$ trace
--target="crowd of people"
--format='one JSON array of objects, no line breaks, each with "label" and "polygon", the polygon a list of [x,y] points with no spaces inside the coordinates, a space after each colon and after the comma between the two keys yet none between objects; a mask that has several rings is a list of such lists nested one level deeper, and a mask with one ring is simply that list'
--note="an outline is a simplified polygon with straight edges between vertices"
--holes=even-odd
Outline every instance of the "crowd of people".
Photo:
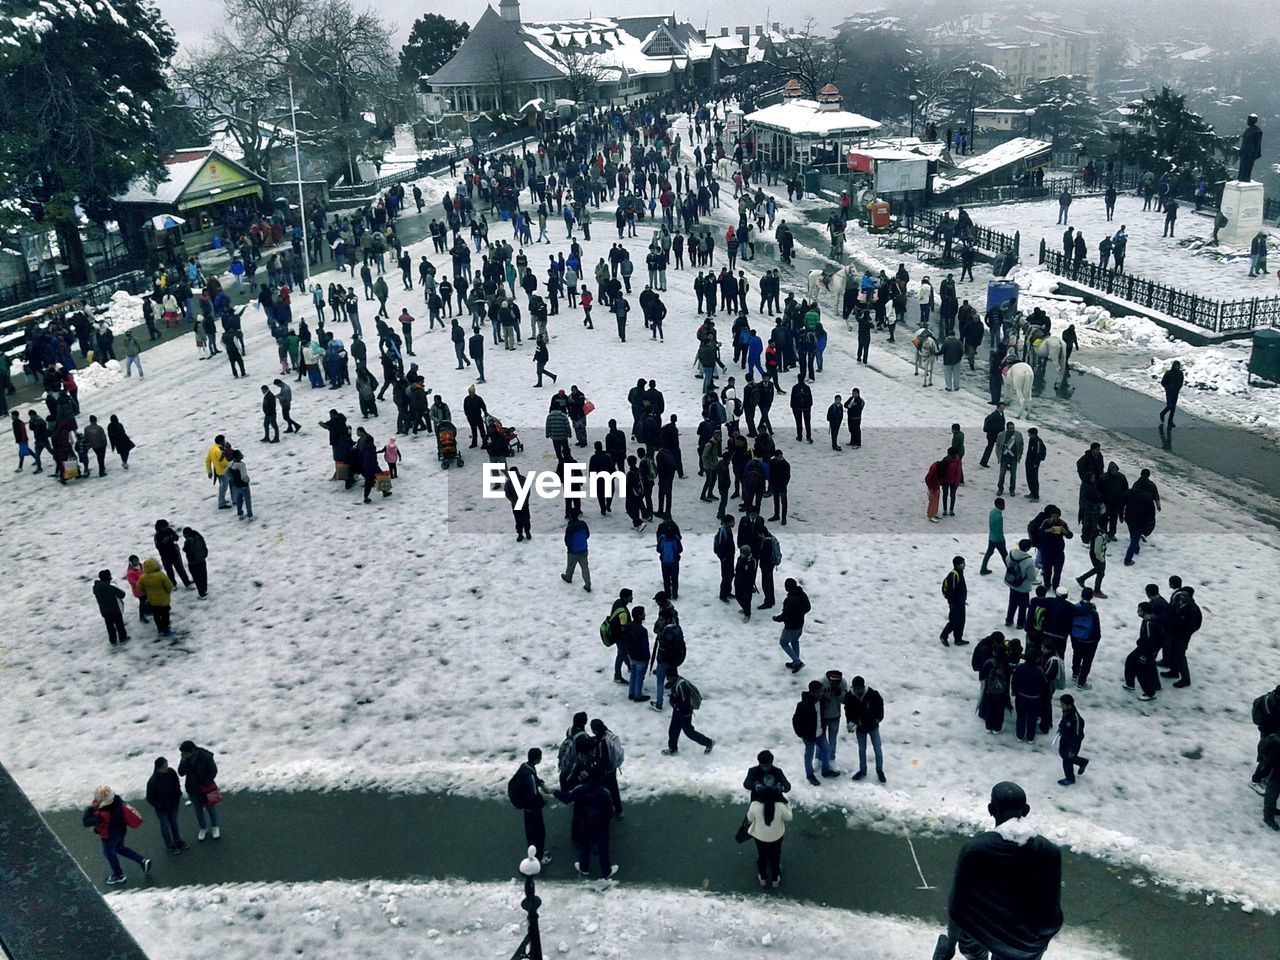
[{"label": "crowd of people", "polygon": [[[776,607],[775,571],[782,562],[793,466],[778,446],[770,411],[786,395],[799,444],[812,444],[813,405],[825,413],[832,455],[863,446],[864,389],[815,397],[829,337],[816,290],[788,290],[794,235],[769,191],[776,174],[721,139],[722,119],[705,106],[676,110],[653,103],[587,117],[520,156],[510,150],[469,156],[459,185],[429,211],[418,187],[412,193],[437,262],[408,249],[405,188],[394,188],[364,209],[317,213],[308,235],[321,241],[265,255],[267,277],[250,304],[237,307],[217,276],[171,277],[145,300],[191,328],[201,357],[226,353],[234,379],[246,378],[243,316],[261,317],[277,346],[270,383],[260,383],[264,443],[305,430],[291,415],[294,383],[336,392],[322,429],[338,482],[389,495],[402,455],[396,437],[435,436],[439,460],[462,459],[452,410],[415,359],[424,336],[447,331],[456,368],[477,374],[461,406],[473,447],[505,463],[521,441],[494,417],[476,387],[486,383],[485,350],[529,351],[539,388],[552,381],[544,428],[561,475],[584,447],[589,469],[624,473],[624,508],[640,543],[658,554],[662,580],[652,619],[627,588],[613,601],[599,631],[630,705],[669,714],[663,756],[679,756],[683,739],[711,753],[717,742],[693,724],[703,696],[689,675],[710,669],[680,624],[681,566],[692,554],[719,566],[718,597],[746,622]],[[977,713],[994,736],[1012,712],[1019,743],[1056,730],[1065,788],[1085,772],[1085,701],[1102,636],[1098,613],[1108,549],[1124,522],[1129,538],[1124,564],[1136,564],[1163,505],[1147,468],[1132,485],[1095,442],[1078,461],[1079,499],[1074,528],[1055,503],[1040,508],[1010,551],[1004,525],[1022,470],[1027,500],[1037,502],[1047,451],[1036,430],[1008,421],[996,390],[978,468],[998,467],[980,575],[1002,572],[1009,592],[1004,627],[977,641],[970,662],[979,682]],[[681,429],[655,379],[640,378],[627,394],[631,420],[611,419],[603,440],[589,441],[586,422],[595,404],[575,385],[560,389],[551,365],[549,318],[580,309],[582,331],[604,350],[627,344],[633,297],[648,338],[665,340],[668,287],[690,282],[699,307],[688,357],[703,381],[692,466],[704,480],[700,500],[717,519],[714,535],[686,535],[674,517],[672,489],[687,476]],[[580,712],[561,743],[555,789],[539,776],[542,749],[533,747],[507,787],[510,801],[522,811],[528,842],[547,861],[543,810],[550,795],[571,808],[578,872],[614,876],[609,829],[624,816],[618,777],[625,757],[620,734]],[[921,307],[916,340],[940,337],[944,370],[974,365],[985,341],[992,370],[1001,367],[1013,340],[999,310],[981,316],[946,275],[937,302],[927,277],[914,287],[904,264],[895,275],[854,275],[837,307],[858,331],[858,364],[866,364],[873,329],[892,343],[912,295]],[[881,735],[887,693],[833,666],[806,683],[791,717],[810,786],[837,777],[840,725],[856,738],[859,758],[851,779],[887,782]],[[1192,684],[1186,651],[1203,622],[1193,587],[1173,575],[1168,599],[1151,583],[1137,609],[1135,648],[1108,666],[1147,702],[1160,690],[1160,668],[1182,689]],[[130,557],[126,575],[141,621],[153,616],[160,636],[174,637],[170,608],[175,579],[207,596],[209,549],[199,531],[156,521],[154,558]],[[43,374],[50,416],[13,417],[21,468],[50,448],[65,483],[79,411],[62,335]],[[777,887],[791,786],[765,749],[744,783],[751,796],[742,829],[757,843],[759,883]],[[254,518],[245,453],[219,433],[203,464],[220,508]],[[964,476],[964,435],[958,423],[926,476],[929,521],[954,517]],[[130,817],[105,786],[84,821],[99,831],[115,884],[123,877],[117,855],[150,865],[123,844]],[[811,605],[800,576],[783,583],[778,644],[793,675],[805,670],[800,644]],[[564,501],[565,581],[590,590],[588,503]],[[954,556],[941,585],[948,612],[941,645],[964,646],[969,597],[964,556]],[[1274,827],[1280,707],[1268,708],[1254,781],[1267,794],[1265,820]],[[123,591],[103,569],[92,587],[112,645],[128,642]],[[612,204],[615,239],[593,265],[585,247],[600,209]],[[756,258],[758,238],[773,227],[782,265],[751,276],[737,265]],[[1020,788],[1002,783],[992,801],[997,825],[1026,815]],[[954,943],[997,948],[953,900]],[[301,261],[308,255],[351,278],[307,287]],[[217,838],[216,803],[196,803],[217,770],[186,785],[203,831],[206,810]],[[530,512],[507,482],[518,543],[533,538]],[[126,466],[130,443],[122,427],[99,446],[91,416],[86,449],[115,448]],[[157,760],[155,796],[173,812],[176,775]],[[1034,882],[1052,888],[1055,850],[1038,849]],[[1061,584],[1072,539],[1077,539],[1078,601]],[[539,264],[527,251],[551,239],[552,224],[564,224],[562,246]],[[175,820],[153,802],[169,850],[184,849]],[[382,444],[373,435],[388,391],[396,414]],[[250,238],[236,253],[245,276],[265,251]],[[594,332],[593,307],[613,315],[618,342]],[[354,380],[362,426],[338,408]],[[1056,933],[1048,892],[1037,937]],[[397,270],[404,303],[398,315],[387,307]],[[722,197],[720,162],[727,161],[734,196]],[[603,488],[595,499],[603,523],[614,502]],[[511,229],[511,241],[491,236],[491,216]],[[656,521],[654,541],[640,537]]]}]

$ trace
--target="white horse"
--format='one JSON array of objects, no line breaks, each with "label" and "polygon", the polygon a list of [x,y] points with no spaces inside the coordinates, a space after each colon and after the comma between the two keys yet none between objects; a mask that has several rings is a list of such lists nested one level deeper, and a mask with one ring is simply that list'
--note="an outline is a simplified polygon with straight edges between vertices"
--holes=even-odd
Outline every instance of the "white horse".
[{"label": "white horse", "polygon": [[1010,410],[1016,402],[1018,408],[1017,417],[1026,417],[1030,412],[1034,374],[1030,364],[1023,362],[1016,362],[1005,369],[1003,376],[1003,385],[1002,398]]},{"label": "white horse", "polygon": [[715,166],[717,178],[721,180],[731,180],[733,175],[732,162],[728,157],[722,157],[717,160]]},{"label": "white horse", "polygon": [[1031,343],[1029,351],[1030,357],[1035,366],[1047,369],[1048,361],[1052,358],[1057,366],[1058,375],[1054,382],[1056,386],[1061,386],[1066,380],[1068,372],[1068,366],[1066,356],[1066,349],[1060,337],[1052,335]]},{"label": "white horse", "polygon": [[826,274],[820,269],[814,269],[807,272],[807,299],[811,302],[817,302],[819,291],[826,286]]},{"label": "white horse", "polygon": [[913,341],[916,347],[914,362],[914,375],[919,375],[923,366],[924,372],[923,388],[932,386],[935,361],[940,352],[940,348],[936,339],[927,328],[921,327],[916,331]]},{"label": "white horse", "polygon": [[832,277],[830,285],[830,289],[834,296],[837,309],[841,307],[845,290],[851,282],[856,285],[860,279],[860,274],[854,264],[848,264],[838,269]]}]

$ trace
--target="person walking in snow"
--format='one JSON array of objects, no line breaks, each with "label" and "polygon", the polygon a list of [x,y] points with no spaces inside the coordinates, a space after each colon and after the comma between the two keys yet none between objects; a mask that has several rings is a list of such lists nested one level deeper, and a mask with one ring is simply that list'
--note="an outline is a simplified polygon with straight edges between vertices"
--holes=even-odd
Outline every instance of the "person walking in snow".
[{"label": "person walking in snow", "polygon": [[1068,786],[1075,783],[1077,772],[1082,775],[1090,761],[1079,754],[1084,736],[1085,722],[1075,705],[1074,696],[1064,693],[1059,699],[1061,710],[1061,718],[1058,725],[1058,749],[1062,764],[1064,778],[1058,781],[1060,786]]},{"label": "person walking in snow", "polygon": [[122,856],[139,864],[144,875],[150,874],[152,861],[126,846],[127,831],[141,826],[143,820],[136,810],[127,804],[108,786],[100,786],[95,790],[92,805],[85,810],[82,819],[84,827],[93,829],[101,840],[103,856],[107,861],[111,871],[105,882],[109,885],[119,885],[127,881],[119,861]]},{"label": "person walking in snow", "polygon": [[965,623],[965,608],[967,601],[967,587],[964,576],[965,560],[960,556],[954,556],[952,569],[944,578],[942,585],[942,593],[948,604],[948,615],[946,624],[940,634],[940,640],[944,646],[950,646],[949,636],[954,635],[956,646],[965,645],[969,642],[963,639]]},{"label": "person walking in snow", "polygon": [[112,583],[112,577],[109,570],[104,569],[99,572],[98,578],[93,585],[93,593],[106,626],[110,644],[113,646],[130,640],[123,618],[123,602],[126,594],[118,587]]},{"label": "person walking in snow", "polygon": [[181,783],[178,774],[169,766],[165,757],[158,757],[154,763],[154,770],[146,785],[146,800],[155,813],[166,848],[171,854],[178,854],[189,848],[182,839],[177,819],[182,799]]},{"label": "person walking in snow", "polygon": [[673,756],[679,753],[679,739],[682,733],[691,740],[703,746],[705,754],[711,754],[715,741],[696,730],[693,726],[693,715],[702,705],[702,695],[696,686],[690,681],[682,676],[679,667],[672,665],[668,671],[667,676],[669,687],[669,700],[672,710],[672,715],[668,730],[668,747],[661,752],[665,756]]},{"label": "person walking in snow", "polygon": [[1170,428],[1175,427],[1174,418],[1179,396],[1184,384],[1185,379],[1180,361],[1174,360],[1169,370],[1164,373],[1161,379],[1161,384],[1164,390],[1166,402],[1164,408],[1160,411],[1159,418],[1162,424]]},{"label": "person walking in snow", "polygon": [[198,826],[197,840],[203,842],[210,833],[214,840],[220,839],[220,818],[218,808],[222,796],[215,783],[218,770],[212,751],[197,746],[192,740],[184,740],[179,748],[181,759],[177,774],[184,779],[184,788],[193,808]]}]

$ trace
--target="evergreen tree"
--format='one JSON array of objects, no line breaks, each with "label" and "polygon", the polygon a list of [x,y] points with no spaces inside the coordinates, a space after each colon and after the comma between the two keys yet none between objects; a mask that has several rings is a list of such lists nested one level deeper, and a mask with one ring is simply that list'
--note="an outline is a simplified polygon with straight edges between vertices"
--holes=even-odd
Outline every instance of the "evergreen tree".
[{"label": "evergreen tree", "polygon": [[1225,179],[1227,172],[1222,157],[1232,144],[1215,134],[1213,126],[1204,121],[1200,115],[1187,109],[1185,96],[1173,93],[1168,87],[1163,87],[1159,94],[1143,98],[1131,121],[1134,128],[1124,140],[1124,161],[1159,175],[1170,173],[1175,191],[1195,182],[1196,177],[1202,175],[1210,182]]},{"label": "evergreen tree", "polygon": [[1056,149],[1082,148],[1090,149],[1105,139],[1097,100],[1090,94],[1085,77],[1064,75],[1037,81],[1021,96],[1020,101],[1035,109],[1032,125],[1033,135],[1050,140]]},{"label": "evergreen tree", "polygon": [[435,72],[455,55],[469,33],[469,25],[434,13],[428,13],[418,18],[414,23],[408,38],[399,55],[401,78],[417,87],[422,86],[421,78]]},{"label": "evergreen tree", "polygon": [[4,91],[0,104],[0,224],[54,228],[69,283],[84,282],[87,272],[77,209],[99,224],[110,217],[111,198],[123,192],[135,177],[163,178],[155,126],[155,104],[167,91],[164,68],[177,47],[171,30],[148,0],[11,0],[0,23],[0,78]]}]

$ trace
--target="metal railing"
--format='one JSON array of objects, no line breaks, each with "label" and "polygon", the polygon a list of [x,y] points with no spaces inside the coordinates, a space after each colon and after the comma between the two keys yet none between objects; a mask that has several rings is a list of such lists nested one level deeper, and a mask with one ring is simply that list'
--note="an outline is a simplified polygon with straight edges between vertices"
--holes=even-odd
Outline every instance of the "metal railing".
[{"label": "metal railing", "polygon": [[1138,276],[1103,268],[1096,263],[1071,261],[1060,253],[1048,250],[1042,240],[1039,262],[1054,273],[1100,292],[1167,315],[1191,325],[1217,333],[1247,330],[1263,327],[1280,327],[1280,297],[1223,301],[1201,296]]},{"label": "metal railing", "polygon": [[[961,187],[945,193],[935,193],[930,196],[929,202],[935,206],[996,204],[1006,202],[1057,198],[1065,187],[1075,196],[1104,194],[1107,187],[1105,175],[1099,174],[1091,185],[1086,185],[1082,176],[1048,178],[1038,185],[1030,182],[1024,182],[995,186]],[[1137,190],[1140,180],[1140,172],[1127,170],[1114,177],[1115,189],[1122,194]]]},{"label": "metal railing", "polygon": [[[972,223],[966,232],[973,244],[981,250],[989,251],[997,256],[1010,251],[1019,253],[1020,239],[1019,234],[1010,235]],[[926,207],[915,214],[915,223],[917,231],[931,237],[942,218],[942,211]],[[958,223],[953,217],[951,223],[956,227],[955,240],[955,248],[959,248],[961,237]]]}]

